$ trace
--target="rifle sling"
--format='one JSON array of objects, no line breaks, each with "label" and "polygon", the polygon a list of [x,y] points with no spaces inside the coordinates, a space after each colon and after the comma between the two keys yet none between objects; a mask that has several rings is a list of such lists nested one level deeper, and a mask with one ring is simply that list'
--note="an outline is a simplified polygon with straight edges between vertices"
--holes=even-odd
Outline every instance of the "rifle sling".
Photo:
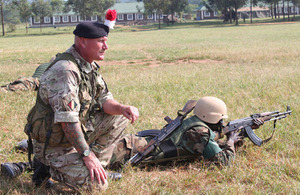
[{"label": "rifle sling", "polygon": [[262,141],[262,144],[264,144],[271,140],[273,137],[274,133],[276,129],[276,124],[277,120],[274,120],[274,125],[272,135],[268,138]]}]

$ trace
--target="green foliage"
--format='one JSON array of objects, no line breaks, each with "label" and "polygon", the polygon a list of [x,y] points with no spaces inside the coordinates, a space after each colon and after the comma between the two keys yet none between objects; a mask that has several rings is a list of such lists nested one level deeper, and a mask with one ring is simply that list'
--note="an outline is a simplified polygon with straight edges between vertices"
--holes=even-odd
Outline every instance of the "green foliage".
[{"label": "green foliage", "polygon": [[16,9],[20,12],[19,13],[20,17],[22,18],[24,22],[27,22],[28,18],[32,15],[32,11],[31,6],[27,0],[13,0],[11,3],[12,6],[17,8]]},{"label": "green foliage", "polygon": [[62,0],[51,0],[50,2],[51,8],[52,6],[52,11],[55,13],[62,13],[64,5],[64,1]]},{"label": "green foliage", "polygon": [[49,2],[44,0],[34,0],[31,5],[32,7],[32,11],[35,15],[36,16],[38,17],[49,16],[52,14],[52,10]]},{"label": "green foliage", "polygon": [[80,0],[68,0],[66,4],[66,6],[70,8],[75,12],[79,14],[83,17],[90,17],[96,15],[104,16],[105,13],[107,9],[111,7],[114,4],[115,0],[88,0],[84,1]]},{"label": "green foliage", "polygon": [[8,32],[14,32],[16,29],[16,25],[12,23],[8,23]]},{"label": "green foliage", "polygon": [[188,5],[188,0],[172,0],[167,8],[167,10],[171,11],[169,12],[165,12],[168,13],[174,14],[175,12],[178,13],[179,13],[185,9]]},{"label": "green foliage", "polygon": [[[169,6],[171,1],[169,0],[144,0],[145,11],[148,13],[151,13],[156,12],[158,16],[162,15],[164,12],[164,11],[168,9],[168,5]],[[159,30],[161,27],[161,19],[160,17],[158,18],[159,22]]]},{"label": "green foliage", "polygon": [[[167,114],[174,119],[178,110],[190,99],[197,99],[206,95],[216,96],[224,100],[228,107],[229,120],[246,117],[250,114],[276,110],[284,111],[289,104],[293,112],[291,116],[277,122],[277,129],[272,140],[262,147],[256,147],[248,139],[243,147],[238,150],[234,165],[230,167],[212,167],[202,161],[187,163],[172,163],[167,166],[155,166],[144,169],[127,169],[123,174],[123,179],[119,181],[111,181],[106,194],[299,194],[300,153],[299,149],[300,131],[300,104],[299,100],[300,66],[300,23],[270,23],[271,19],[254,20],[261,23],[255,25],[235,26],[212,20],[173,25],[157,31],[157,25],[152,26],[117,28],[110,33],[108,40],[109,48],[104,61],[100,62],[101,72],[114,96],[119,102],[136,106],[141,113],[137,122],[127,128],[126,132],[134,133],[141,130],[162,128],[166,123],[163,119]],[[17,26],[17,32],[0,39],[0,86],[22,76],[30,76],[39,64],[46,62],[56,53],[65,51],[73,42],[73,27],[59,29],[45,28],[42,35],[35,29],[30,29],[30,35],[24,37],[24,30]],[[19,92],[17,93],[0,93],[0,163],[26,161],[28,155],[18,153],[12,149],[17,142],[26,138],[23,130],[27,114],[35,102],[36,92]],[[0,191],[4,194],[70,194],[74,193],[58,185],[52,190],[37,189],[32,187],[30,174],[26,173],[14,180],[8,180],[0,175]],[[266,138],[271,134],[273,124],[269,122],[255,132],[261,137]]]}]

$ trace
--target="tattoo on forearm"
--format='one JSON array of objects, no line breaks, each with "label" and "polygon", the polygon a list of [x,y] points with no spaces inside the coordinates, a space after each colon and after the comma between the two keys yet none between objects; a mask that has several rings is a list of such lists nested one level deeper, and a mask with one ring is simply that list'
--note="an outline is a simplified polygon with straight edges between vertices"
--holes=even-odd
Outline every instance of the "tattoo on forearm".
[{"label": "tattoo on forearm", "polygon": [[64,123],[63,125],[62,123],[63,130],[65,134],[65,135],[70,142],[76,149],[80,154],[84,152],[83,151],[88,149],[89,148],[88,144],[87,144],[83,134],[79,123]]}]

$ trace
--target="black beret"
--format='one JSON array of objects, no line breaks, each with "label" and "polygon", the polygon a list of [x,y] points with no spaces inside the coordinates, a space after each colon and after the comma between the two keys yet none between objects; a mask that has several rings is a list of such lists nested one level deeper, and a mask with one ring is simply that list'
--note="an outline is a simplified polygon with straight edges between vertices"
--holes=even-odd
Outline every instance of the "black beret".
[{"label": "black beret", "polygon": [[75,31],[74,29],[73,34],[79,37],[90,38],[97,38],[107,36],[109,32],[109,27],[103,24],[96,22],[82,22],[77,25]]}]

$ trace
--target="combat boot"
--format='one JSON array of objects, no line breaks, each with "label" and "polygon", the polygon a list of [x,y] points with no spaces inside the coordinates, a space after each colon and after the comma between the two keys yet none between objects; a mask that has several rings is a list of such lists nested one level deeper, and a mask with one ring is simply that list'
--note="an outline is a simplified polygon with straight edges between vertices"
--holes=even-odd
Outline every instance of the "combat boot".
[{"label": "combat boot", "polygon": [[2,175],[9,177],[12,179],[17,177],[22,174],[25,170],[29,169],[29,163],[20,162],[18,163],[10,163],[9,162],[1,164],[1,171]]},{"label": "combat boot", "polygon": [[35,158],[33,160],[33,166],[34,172],[32,176],[32,180],[36,187],[40,187],[42,184],[46,183],[45,186],[47,188],[49,188],[53,186],[54,184],[50,179],[51,176],[49,171],[51,167],[47,166]]},{"label": "combat boot", "polygon": [[17,143],[15,147],[15,150],[18,151],[24,152],[28,152],[28,140],[27,139],[23,139],[23,140]]}]

